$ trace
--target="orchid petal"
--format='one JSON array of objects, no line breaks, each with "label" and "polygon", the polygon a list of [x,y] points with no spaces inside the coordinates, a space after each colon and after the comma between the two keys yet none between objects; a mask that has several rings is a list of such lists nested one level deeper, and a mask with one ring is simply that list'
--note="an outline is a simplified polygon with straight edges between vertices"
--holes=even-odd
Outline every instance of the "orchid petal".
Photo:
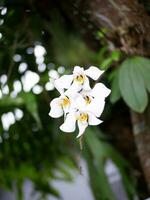
[{"label": "orchid petal", "polygon": [[63,88],[68,89],[70,86],[73,80],[73,75],[63,75],[63,76],[55,80],[54,83],[57,90],[57,87],[59,91],[59,88]]},{"label": "orchid petal", "polygon": [[60,85],[59,81],[55,80],[53,80],[54,87],[56,88],[61,95],[63,95],[64,91],[64,89],[62,85],[60,87]]},{"label": "orchid petal", "polygon": [[89,120],[88,118],[89,125],[99,125],[99,124],[103,122],[97,118],[96,117],[96,116],[91,113],[89,113]]},{"label": "orchid petal", "polygon": [[105,71],[101,70],[98,68],[94,66],[91,66],[89,69],[85,70],[85,74],[94,80],[97,80],[104,72]]},{"label": "orchid petal", "polygon": [[78,121],[79,133],[76,138],[82,137],[80,136],[83,135],[85,131],[86,127],[87,129],[88,123],[87,122],[83,123],[83,122]]},{"label": "orchid petal", "polygon": [[73,112],[71,112],[67,114],[66,117],[65,121],[64,122],[60,127],[60,129],[64,132],[74,132],[75,130],[76,120],[75,113]]},{"label": "orchid petal", "polygon": [[65,106],[67,107],[63,107],[64,113],[65,116],[70,110],[70,106]]},{"label": "orchid petal", "polygon": [[61,106],[60,105],[60,98],[56,98],[52,100],[50,104],[51,110],[50,108],[49,116],[53,117],[54,118],[58,118],[62,116],[63,114],[63,110]]},{"label": "orchid petal", "polygon": [[82,95],[79,94],[77,98],[76,99],[76,108],[80,110],[84,110],[86,105],[85,99],[84,99]]},{"label": "orchid petal", "polygon": [[105,103],[106,102],[102,99],[93,99],[91,103],[87,106],[87,110],[94,114],[96,117],[100,117],[100,116],[102,113],[104,109]]},{"label": "orchid petal", "polygon": [[73,74],[75,74],[78,73],[76,74],[80,73],[84,73],[84,69],[83,68],[79,66],[75,66],[73,72]]},{"label": "orchid petal", "polygon": [[82,89],[82,85],[81,85],[74,81],[73,83],[65,93],[65,94],[69,96],[74,97],[77,95],[77,91],[78,92]]},{"label": "orchid petal", "polygon": [[94,97],[105,98],[110,94],[111,90],[107,88],[104,84],[100,83],[97,83],[91,91],[91,93],[90,94]]},{"label": "orchid petal", "polygon": [[86,90],[90,90],[91,88],[89,82],[89,80],[86,76],[83,84],[83,89]]}]

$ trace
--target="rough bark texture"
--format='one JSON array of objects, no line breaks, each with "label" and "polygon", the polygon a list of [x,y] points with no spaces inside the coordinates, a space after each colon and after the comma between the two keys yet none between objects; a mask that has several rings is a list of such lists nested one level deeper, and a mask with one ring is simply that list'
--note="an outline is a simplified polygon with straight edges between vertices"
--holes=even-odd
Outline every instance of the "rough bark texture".
[{"label": "rough bark texture", "polygon": [[144,114],[140,114],[133,111],[131,111],[131,116],[133,127],[133,131],[135,139],[135,141],[138,153],[141,163],[142,169],[143,167],[143,172],[144,172],[147,183],[148,188],[150,192],[150,132],[149,117],[146,115],[149,115],[149,109],[147,109],[147,110]]},{"label": "rough bark texture", "polygon": [[96,27],[97,31],[98,30],[104,31],[107,41],[110,45],[110,48],[116,48],[120,49],[126,53],[129,54],[139,55],[150,56],[150,34],[148,34],[150,31],[150,17],[147,12],[141,4],[136,0],[79,0],[75,0],[63,1],[57,0],[61,5],[66,13],[72,20],[75,25],[80,26],[81,30],[85,37],[89,36],[92,29]]},{"label": "rough bark texture", "polygon": [[108,32],[108,38],[112,41],[115,46],[120,48],[124,51],[129,54],[136,54],[143,55],[147,56],[150,55],[150,35],[146,33],[150,32],[150,18],[146,12],[143,6],[139,4],[137,0],[104,0],[106,1],[100,0],[96,0],[94,1],[90,1],[91,3],[91,7],[93,11],[92,14],[92,20],[96,22],[98,27],[105,27]]}]

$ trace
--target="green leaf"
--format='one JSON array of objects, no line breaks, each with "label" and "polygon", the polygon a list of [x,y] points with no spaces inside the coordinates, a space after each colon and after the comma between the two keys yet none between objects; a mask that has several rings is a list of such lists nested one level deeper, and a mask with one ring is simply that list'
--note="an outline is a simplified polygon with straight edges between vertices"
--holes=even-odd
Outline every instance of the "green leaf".
[{"label": "green leaf", "polygon": [[105,70],[109,68],[113,61],[111,57],[110,57],[108,58],[107,58],[103,61],[101,65],[101,69]]},{"label": "green leaf", "polygon": [[[91,181],[91,186],[93,190],[96,200],[103,199],[109,199],[114,200],[117,198],[115,198],[108,181],[107,175],[105,174],[104,167],[104,162],[103,164],[104,158],[102,154],[102,148],[99,144],[98,140],[96,139],[94,135],[90,134],[88,134],[86,138],[85,137],[87,145],[85,153],[86,153],[85,155],[88,163],[88,167]],[[92,156],[90,157],[89,155],[91,152]],[[90,159],[92,158],[93,160]]]},{"label": "green leaf", "polygon": [[24,101],[22,97],[19,97],[13,98],[9,96],[4,96],[0,101],[0,107],[3,107],[7,106],[5,107],[10,106],[20,106],[24,104]]},{"label": "green leaf", "polygon": [[21,93],[20,95],[24,100],[24,101],[26,108],[31,115],[35,120],[37,123],[40,129],[41,127],[42,129],[42,126],[40,118],[38,112],[38,108],[36,99],[34,94],[29,92],[30,93]]},{"label": "green leaf", "polygon": [[[87,133],[85,136],[85,141],[89,147],[85,147],[91,152],[92,156],[86,155],[90,176],[92,182],[91,185],[96,198],[96,200],[103,199],[114,199],[114,195],[112,193],[110,186],[108,182],[107,177],[104,171],[104,164],[107,159],[111,159],[117,167],[120,172],[122,176],[123,183],[129,198],[129,199],[133,199],[136,193],[135,186],[133,178],[129,175],[129,171],[127,174],[127,171],[131,168],[129,164],[120,154],[115,148],[106,142],[106,140],[102,140],[97,136],[104,136],[98,128],[89,128]],[[100,191],[101,196],[97,196],[98,190]],[[92,166],[92,163],[91,158],[93,158],[94,166]],[[92,172],[95,171],[95,173]]]},{"label": "green leaf", "polygon": [[149,59],[142,57],[136,57],[135,56],[134,61],[138,67],[138,68],[141,73],[141,76],[142,74],[144,80],[145,86],[150,93],[150,59]]},{"label": "green leaf", "polygon": [[[60,196],[59,192],[50,184],[48,180],[42,179],[38,180],[37,179],[37,184],[35,189],[43,193],[44,194],[50,194],[54,196],[59,198]],[[42,197],[41,199],[43,199]]]},{"label": "green leaf", "polygon": [[112,63],[118,61],[121,55],[119,51],[113,51],[109,57],[104,59],[104,60],[101,64],[101,69],[105,70],[109,68]]},{"label": "green leaf", "polygon": [[90,152],[91,153],[87,147],[86,146],[85,156],[87,161],[89,174],[90,176],[90,181],[91,187],[93,191],[95,198],[95,200],[104,199],[108,199],[115,200],[114,194],[112,192],[109,184],[108,181],[107,177],[104,171],[104,168],[101,162],[97,167],[94,163],[95,163],[95,157],[90,156]]},{"label": "green leaf", "polygon": [[120,59],[121,53],[120,51],[113,51],[111,55],[111,56],[114,61],[118,61]]},{"label": "green leaf", "polygon": [[135,111],[138,112],[142,113],[145,109],[147,105],[148,101],[148,97],[146,91],[145,83],[142,75],[139,69],[139,67],[135,61],[135,59],[134,58],[130,58],[126,60],[125,60],[122,64],[119,71],[119,85],[122,97],[129,107]]},{"label": "green leaf", "polygon": [[115,76],[112,81],[111,90],[110,100],[113,104],[118,101],[121,97],[121,95],[119,85],[119,81],[118,70],[115,74]]}]

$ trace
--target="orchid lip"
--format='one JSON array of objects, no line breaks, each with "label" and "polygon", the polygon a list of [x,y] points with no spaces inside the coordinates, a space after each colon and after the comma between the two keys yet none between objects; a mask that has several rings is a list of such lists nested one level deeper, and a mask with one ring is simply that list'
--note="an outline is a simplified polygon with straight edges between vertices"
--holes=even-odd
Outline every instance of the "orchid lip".
[{"label": "orchid lip", "polygon": [[77,117],[77,121],[78,120],[82,122],[87,122],[88,120],[88,114],[86,113],[79,113],[81,114]]},{"label": "orchid lip", "polygon": [[75,81],[80,84],[83,84],[85,80],[85,75],[79,74],[80,75],[76,75],[74,79],[74,81]]},{"label": "orchid lip", "polygon": [[70,105],[70,101],[69,97],[66,96],[62,98],[60,104],[62,107],[65,107]]}]

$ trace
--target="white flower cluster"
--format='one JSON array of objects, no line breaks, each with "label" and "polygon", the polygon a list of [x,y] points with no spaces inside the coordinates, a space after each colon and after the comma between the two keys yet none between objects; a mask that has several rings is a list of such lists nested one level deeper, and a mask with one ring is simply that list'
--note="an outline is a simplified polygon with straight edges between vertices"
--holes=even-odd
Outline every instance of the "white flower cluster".
[{"label": "white flower cluster", "polygon": [[88,125],[99,125],[102,121],[98,119],[102,113],[104,108],[105,102],[105,98],[110,94],[110,90],[102,83],[96,83],[92,90],[89,83],[89,77],[95,81],[105,72],[101,70],[96,67],[92,66],[85,70],[78,66],[74,66],[73,74],[69,75],[64,75],[54,81],[55,88],[60,92],[60,96],[52,100],[50,104],[50,110],[49,115],[54,118],[58,118],[64,115],[64,123],[60,127],[61,130],[65,132],[74,132],[76,128],[76,121],[79,129],[78,139],[84,132]]}]

